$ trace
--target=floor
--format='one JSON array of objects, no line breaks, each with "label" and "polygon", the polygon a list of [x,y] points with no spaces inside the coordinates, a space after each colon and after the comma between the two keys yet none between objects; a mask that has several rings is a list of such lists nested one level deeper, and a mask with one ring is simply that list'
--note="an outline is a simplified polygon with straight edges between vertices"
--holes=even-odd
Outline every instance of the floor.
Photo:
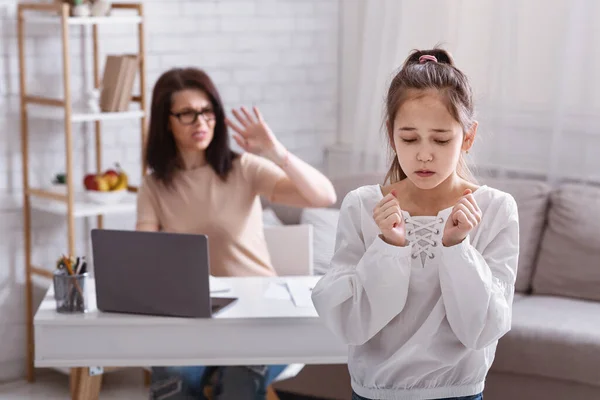
[{"label": "floor", "polygon": [[[70,398],[69,391],[69,380],[67,375],[51,370],[36,370],[36,382],[31,384],[26,381],[20,381],[4,384],[0,384],[0,400],[64,400]],[[104,376],[100,400],[114,400],[118,399],[135,400],[148,400],[147,388],[143,386],[143,375],[141,369],[129,369],[122,371],[112,372]]]},{"label": "floor", "polygon": [[[36,369],[36,382],[32,384],[22,381],[0,384],[0,400],[65,400],[70,398],[68,376],[54,370]],[[143,386],[143,375],[141,369],[129,369],[121,371],[113,372],[104,375],[100,400],[148,400],[147,388]],[[315,399],[286,393],[278,393],[280,400],[312,400]]]}]

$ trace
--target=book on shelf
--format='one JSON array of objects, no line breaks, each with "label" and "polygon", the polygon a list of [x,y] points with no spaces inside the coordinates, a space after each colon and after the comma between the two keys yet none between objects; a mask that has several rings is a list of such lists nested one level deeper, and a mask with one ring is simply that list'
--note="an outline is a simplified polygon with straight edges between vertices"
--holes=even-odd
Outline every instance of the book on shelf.
[{"label": "book on shelf", "polygon": [[113,112],[128,111],[131,100],[133,88],[138,70],[139,62],[139,56],[135,54],[124,54],[122,55],[108,55],[106,61],[101,85],[100,102],[100,109],[104,112]]}]

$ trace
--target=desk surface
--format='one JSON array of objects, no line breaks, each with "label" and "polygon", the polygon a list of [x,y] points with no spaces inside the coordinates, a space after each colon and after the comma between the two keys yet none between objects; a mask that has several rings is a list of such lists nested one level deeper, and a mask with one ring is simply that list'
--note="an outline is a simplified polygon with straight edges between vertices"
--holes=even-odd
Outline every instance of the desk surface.
[{"label": "desk surface", "polygon": [[40,367],[209,365],[289,364],[293,363],[314,364],[345,363],[347,359],[347,348],[323,325],[312,305],[297,307],[291,298],[269,298],[264,295],[272,285],[284,281],[290,281],[300,286],[313,287],[319,278],[314,276],[302,277],[266,278],[216,278],[215,283],[230,288],[227,292],[216,292],[213,296],[234,296],[240,298],[237,302],[211,319],[176,318],[99,312],[96,308],[94,280],[90,280],[86,290],[90,307],[86,314],[61,314],[56,312],[52,286],[48,291],[34,318],[35,332],[35,366]]}]

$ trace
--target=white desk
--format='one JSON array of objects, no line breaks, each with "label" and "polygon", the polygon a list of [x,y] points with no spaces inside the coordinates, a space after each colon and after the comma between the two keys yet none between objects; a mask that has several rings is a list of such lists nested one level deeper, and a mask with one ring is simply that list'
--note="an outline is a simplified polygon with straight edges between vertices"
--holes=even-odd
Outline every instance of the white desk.
[{"label": "white desk", "polygon": [[214,295],[239,297],[235,304],[211,319],[172,318],[99,312],[96,308],[94,281],[90,280],[86,288],[90,309],[86,314],[60,314],[56,312],[52,286],[48,291],[34,318],[35,334],[35,367],[116,367],[190,365],[243,365],[266,364],[341,364],[347,362],[347,348],[320,321],[313,307],[296,307],[291,300],[265,298],[264,294],[270,283],[282,280],[293,280],[313,287],[319,277],[265,278],[217,278],[218,283],[230,286],[232,291]]}]

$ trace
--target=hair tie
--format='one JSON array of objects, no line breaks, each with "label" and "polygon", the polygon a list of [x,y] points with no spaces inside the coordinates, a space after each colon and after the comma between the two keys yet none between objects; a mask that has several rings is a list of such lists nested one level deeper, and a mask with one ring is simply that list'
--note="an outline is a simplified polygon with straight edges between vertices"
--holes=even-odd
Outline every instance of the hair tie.
[{"label": "hair tie", "polygon": [[419,63],[425,63],[426,61],[430,61],[437,62],[437,58],[435,56],[431,55],[421,55],[419,59]]}]

